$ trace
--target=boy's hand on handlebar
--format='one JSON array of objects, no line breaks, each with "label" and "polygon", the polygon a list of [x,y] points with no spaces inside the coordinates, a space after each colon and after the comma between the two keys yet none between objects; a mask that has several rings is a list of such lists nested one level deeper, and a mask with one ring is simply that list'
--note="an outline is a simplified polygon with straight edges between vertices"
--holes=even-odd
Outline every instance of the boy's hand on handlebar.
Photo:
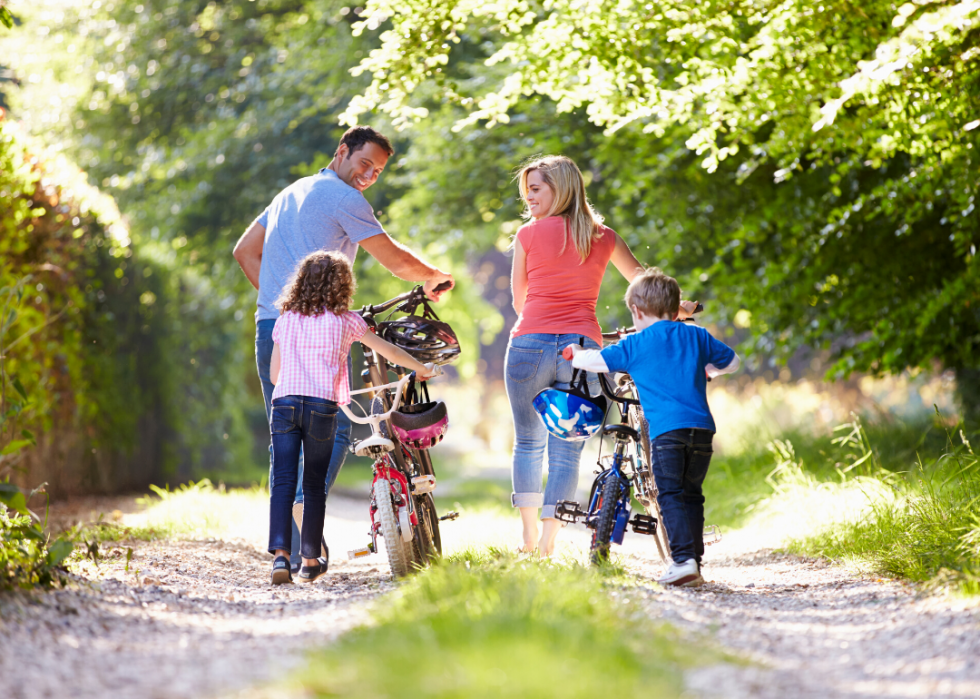
[{"label": "boy's hand on handlebar", "polygon": [[583,349],[580,345],[573,344],[568,346],[563,349],[562,354],[563,358],[568,361],[571,361],[577,353]]},{"label": "boy's hand on handlebar", "polygon": [[428,299],[434,301],[439,301],[444,293],[452,289],[455,285],[454,279],[451,275],[440,272],[423,283],[423,291]]}]

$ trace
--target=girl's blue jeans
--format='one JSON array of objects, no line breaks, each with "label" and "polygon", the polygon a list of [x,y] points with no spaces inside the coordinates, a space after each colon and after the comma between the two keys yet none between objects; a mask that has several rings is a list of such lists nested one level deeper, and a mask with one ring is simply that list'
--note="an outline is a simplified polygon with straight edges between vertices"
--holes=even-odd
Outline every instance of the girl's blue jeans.
[{"label": "girl's blue jeans", "polygon": [[[256,323],[256,333],[255,348],[257,369],[264,397],[267,420],[271,422],[273,385],[270,379],[270,366],[273,349],[272,333],[275,325],[275,320],[263,320]],[[325,477],[324,489],[326,497],[342,467],[351,441],[351,423],[344,413],[337,413],[337,426],[331,462]],[[299,458],[299,474],[296,480],[297,488],[295,495],[295,503],[302,503],[304,499],[303,495],[304,465],[303,453],[301,448]],[[294,566],[300,564],[299,546],[300,534],[294,523],[292,531],[295,545],[291,553],[291,562]],[[272,467],[272,447],[270,439],[270,472],[269,485],[271,490],[275,484],[275,474]],[[348,373],[352,373],[349,358]]]},{"label": "girl's blue jeans", "polygon": [[[512,505],[517,508],[542,507],[541,519],[554,518],[556,502],[573,499],[577,488],[579,463],[584,442],[570,442],[550,435],[531,404],[537,392],[549,387],[569,389],[573,374],[571,363],[561,357],[562,350],[570,344],[579,344],[582,334],[529,334],[510,338],[505,365],[505,384],[514,419],[515,439],[512,475],[513,484]],[[543,461],[546,449],[548,458],[548,474],[547,485],[542,496]],[[599,391],[597,375],[588,374],[591,395],[597,395]],[[591,349],[600,348],[593,339],[584,338],[584,347]]]},{"label": "girl's blue jeans", "polygon": [[332,456],[339,409],[335,402],[318,398],[293,395],[275,399],[272,403],[272,414],[270,425],[272,436],[272,471],[274,476],[271,489],[269,553],[279,549],[290,551],[292,542],[292,507],[299,477],[300,449],[304,455],[303,488],[305,495],[301,542],[301,555],[312,560],[320,556],[324,522],[326,494],[324,484]]}]

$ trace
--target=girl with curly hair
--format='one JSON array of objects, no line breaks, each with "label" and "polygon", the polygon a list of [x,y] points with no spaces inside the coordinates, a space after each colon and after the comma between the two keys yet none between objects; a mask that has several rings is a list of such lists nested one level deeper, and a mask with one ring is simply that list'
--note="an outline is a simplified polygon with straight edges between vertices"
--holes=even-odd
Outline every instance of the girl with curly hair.
[{"label": "girl with curly hair", "polygon": [[272,436],[272,465],[269,552],[274,554],[272,584],[292,582],[289,560],[292,531],[292,506],[297,484],[301,446],[305,456],[303,479],[304,496],[301,541],[302,564],[298,574],[299,582],[312,583],[326,573],[329,560],[321,554],[326,496],[324,484],[333,449],[339,406],[350,402],[347,356],[353,343],[359,341],[392,362],[417,372],[420,378],[430,378],[435,372],[433,365],[422,365],[407,353],[369,332],[363,318],[349,311],[356,285],[348,258],[337,252],[317,251],[304,258],[276,304],[281,313],[272,334],[274,345],[270,370],[273,392],[270,425]]}]

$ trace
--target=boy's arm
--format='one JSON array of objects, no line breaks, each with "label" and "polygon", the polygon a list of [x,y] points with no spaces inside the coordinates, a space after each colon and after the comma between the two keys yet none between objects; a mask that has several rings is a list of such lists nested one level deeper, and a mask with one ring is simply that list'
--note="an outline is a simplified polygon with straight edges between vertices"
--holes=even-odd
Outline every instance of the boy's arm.
[{"label": "boy's arm", "polygon": [[571,361],[573,368],[599,373],[608,373],[609,369],[604,359],[600,350],[590,349],[585,349],[578,345],[570,345],[563,350],[563,357]]},{"label": "boy's arm", "polygon": [[732,358],[729,364],[720,368],[710,363],[706,365],[706,371],[709,378],[713,378],[718,376],[735,372],[740,367],[740,359],[736,353],[732,352]]},{"label": "boy's arm", "polygon": [[738,355],[729,347],[716,339],[707,332],[708,342],[708,355],[706,365],[706,371],[709,378],[725,374],[732,373],[738,369],[740,365],[740,361]]}]

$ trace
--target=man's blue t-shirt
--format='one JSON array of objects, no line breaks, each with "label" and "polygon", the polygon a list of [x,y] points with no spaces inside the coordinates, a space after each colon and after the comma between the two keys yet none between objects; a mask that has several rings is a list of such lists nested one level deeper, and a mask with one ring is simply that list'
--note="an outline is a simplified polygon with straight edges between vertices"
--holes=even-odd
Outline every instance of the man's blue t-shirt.
[{"label": "man's blue t-shirt", "polygon": [[274,304],[293,275],[299,262],[311,253],[319,250],[338,251],[348,258],[353,265],[359,242],[385,232],[375,216],[372,208],[361,192],[342,181],[334,171],[324,168],[318,174],[298,180],[279,193],[257,220],[266,230],[260,271],[256,321],[277,319],[280,315]]},{"label": "man's blue t-shirt", "polygon": [[734,350],[712,337],[707,330],[691,323],[660,321],[639,332],[627,336],[617,344],[604,349],[600,352],[610,372],[625,372],[631,375],[637,388],[645,416],[649,424],[649,434],[651,439],[675,429],[698,428],[715,431],[715,425],[708,406],[706,395],[706,366],[711,365],[720,369],[729,366],[735,357]]}]

